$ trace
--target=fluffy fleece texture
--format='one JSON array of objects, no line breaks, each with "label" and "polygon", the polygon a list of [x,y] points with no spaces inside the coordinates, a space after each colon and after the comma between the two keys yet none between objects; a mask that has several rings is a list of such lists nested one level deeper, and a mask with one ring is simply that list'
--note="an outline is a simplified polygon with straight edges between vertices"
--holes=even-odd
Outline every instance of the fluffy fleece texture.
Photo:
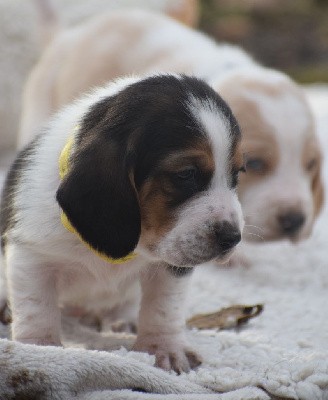
[{"label": "fluffy fleece texture", "polygon": [[[223,331],[190,331],[191,340],[204,358],[204,363],[198,370],[178,376],[153,368],[154,358],[146,354],[130,352],[123,347],[111,353],[96,350],[110,350],[122,344],[129,348],[132,338],[113,335],[109,332],[97,332],[80,324],[73,318],[63,318],[65,349],[49,347],[45,348],[15,343],[4,339],[0,340],[0,399],[13,399],[20,394],[30,394],[39,399],[87,399],[91,400],[112,399],[222,399],[226,400],[253,399],[291,399],[314,400],[328,399],[328,327],[327,294],[328,280],[327,263],[328,257],[327,228],[328,209],[326,205],[310,240],[295,246],[285,243],[266,245],[249,246],[247,252],[253,263],[252,267],[220,268],[212,266],[200,267],[194,275],[189,297],[188,316],[201,312],[210,312],[232,304],[250,304],[263,303],[265,308],[262,314],[239,330]],[[322,146],[327,156],[328,150],[328,87],[319,86],[306,89],[316,115]],[[328,191],[328,164],[324,163],[325,186]],[[0,325],[0,336],[6,338],[8,334],[7,328]]]}]

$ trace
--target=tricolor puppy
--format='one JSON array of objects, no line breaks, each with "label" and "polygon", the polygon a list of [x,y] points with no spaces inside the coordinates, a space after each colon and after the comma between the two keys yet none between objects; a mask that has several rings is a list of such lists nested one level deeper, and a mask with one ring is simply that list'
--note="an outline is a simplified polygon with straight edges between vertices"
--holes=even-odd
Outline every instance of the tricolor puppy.
[{"label": "tricolor puppy", "polygon": [[142,298],[135,349],[155,354],[157,365],[165,369],[186,370],[200,363],[197,356],[190,350],[184,336],[184,302],[189,276],[193,266],[217,258],[226,261],[241,238],[243,219],[236,193],[238,174],[243,167],[238,124],[226,103],[203,81],[190,77],[168,74],[120,80],[96,91],[64,109],[41,134],[19,154],[8,175],[2,201],[1,226],[2,248],[5,261],[10,305],[13,314],[12,337],[18,341],[45,345],[60,344],[60,305],[73,302],[92,294],[93,285],[107,293],[109,308],[123,302],[131,286],[140,278],[142,289]]},{"label": "tricolor puppy", "polygon": [[20,144],[30,139],[51,113],[90,87],[125,74],[164,71],[192,74],[206,80],[227,102],[236,116],[243,133],[242,147],[246,157],[247,173],[242,176],[238,191],[246,222],[243,238],[252,241],[266,241],[286,239],[296,242],[309,236],[323,201],[323,188],[321,180],[321,153],[310,108],[301,89],[286,74],[260,66],[239,48],[215,43],[209,38],[162,15],[140,10],[123,10],[98,16],[75,28],[61,31],[47,49],[33,71],[26,85],[20,136]]}]

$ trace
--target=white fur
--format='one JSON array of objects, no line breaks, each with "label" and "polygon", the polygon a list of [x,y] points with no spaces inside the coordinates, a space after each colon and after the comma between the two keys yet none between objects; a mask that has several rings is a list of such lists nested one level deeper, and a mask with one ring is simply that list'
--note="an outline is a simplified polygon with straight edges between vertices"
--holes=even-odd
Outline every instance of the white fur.
[{"label": "white fur", "polygon": [[[215,160],[217,166],[216,170],[217,174],[214,178],[212,184],[227,188],[228,187],[228,183],[226,179],[228,175],[227,167],[229,166],[228,162],[229,148],[231,143],[229,130],[227,128],[227,122],[222,113],[219,113],[216,106],[209,101],[205,102],[201,102],[195,98],[191,98],[189,107],[199,124],[209,136],[212,143],[212,147]],[[223,153],[225,157],[222,157]]]}]

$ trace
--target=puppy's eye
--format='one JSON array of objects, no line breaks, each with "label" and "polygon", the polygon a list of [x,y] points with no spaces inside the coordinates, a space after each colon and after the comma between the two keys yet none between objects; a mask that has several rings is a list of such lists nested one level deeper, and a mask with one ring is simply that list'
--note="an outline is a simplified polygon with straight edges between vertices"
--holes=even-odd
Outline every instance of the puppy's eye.
[{"label": "puppy's eye", "polygon": [[177,178],[184,181],[191,181],[195,179],[197,173],[197,169],[195,168],[190,168],[183,170],[176,173]]},{"label": "puppy's eye", "polygon": [[318,163],[316,159],[312,159],[307,163],[306,167],[307,171],[311,172],[312,171],[315,169]]},{"label": "puppy's eye", "polygon": [[247,173],[248,172],[264,173],[267,168],[267,166],[265,162],[265,161],[259,158],[252,158],[254,159],[250,159],[246,160],[246,165],[245,165]]}]

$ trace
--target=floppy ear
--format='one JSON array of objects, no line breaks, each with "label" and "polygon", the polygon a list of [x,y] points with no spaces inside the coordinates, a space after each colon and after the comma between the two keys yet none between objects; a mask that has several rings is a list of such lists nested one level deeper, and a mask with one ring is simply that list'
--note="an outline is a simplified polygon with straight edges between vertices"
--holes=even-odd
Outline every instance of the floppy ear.
[{"label": "floppy ear", "polygon": [[85,242],[93,248],[109,257],[116,259],[126,256],[133,251],[139,240],[141,228],[141,220],[137,194],[129,175],[133,175],[127,169],[125,152],[126,145],[121,142],[115,141],[101,134],[97,135],[97,127],[92,128],[93,133],[82,143],[76,143],[76,149],[70,161],[69,171],[58,189],[56,197],[59,204],[73,227]]},{"label": "floppy ear", "polygon": [[324,200],[324,189],[321,176],[321,165],[320,165],[313,179],[312,186],[313,197],[314,207],[314,217],[318,216],[322,208]]}]

